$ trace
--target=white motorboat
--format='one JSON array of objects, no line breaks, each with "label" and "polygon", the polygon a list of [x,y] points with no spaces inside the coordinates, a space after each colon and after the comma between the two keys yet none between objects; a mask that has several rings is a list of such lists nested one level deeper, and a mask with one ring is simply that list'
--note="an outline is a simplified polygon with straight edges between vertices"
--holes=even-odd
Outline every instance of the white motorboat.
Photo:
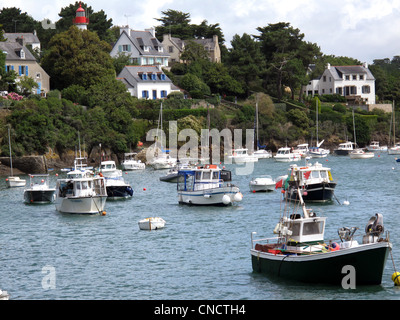
[{"label": "white motorboat", "polygon": [[305,144],[301,144],[297,145],[297,148],[293,150],[293,153],[298,154],[300,154],[301,157],[304,158],[308,155],[309,147],[308,143],[303,143]]},{"label": "white motorboat", "polygon": [[182,170],[193,169],[195,166],[189,162],[182,162],[178,160],[176,166],[172,167],[174,168],[169,169],[167,173],[159,178],[161,182],[162,181],[165,182],[176,183],[178,180],[178,174],[179,170]]},{"label": "white motorboat", "polygon": [[367,159],[372,158],[375,156],[374,152],[367,152],[361,148],[357,148],[352,151],[349,152],[349,157],[352,159]]},{"label": "white motorboat", "polygon": [[124,155],[124,159],[121,164],[123,170],[142,170],[146,168],[145,163],[141,162],[141,160],[136,160],[135,157],[138,154],[136,153],[125,153]]},{"label": "white motorboat", "polygon": [[58,179],[56,185],[56,196],[55,205],[57,211],[65,213],[88,214],[105,214],[104,208],[106,203],[107,195],[105,183],[105,178],[98,175],[94,176],[89,171],[77,169],[67,173],[67,179]]},{"label": "white motorboat", "polygon": [[355,143],[348,141],[347,142],[341,143],[339,144],[338,148],[334,150],[334,154],[337,155],[342,156],[342,155],[344,156],[349,154],[349,152],[354,150],[356,146]]},{"label": "white motorboat", "polygon": [[252,192],[263,192],[274,191],[276,183],[274,179],[269,175],[262,175],[264,176],[257,177],[252,179],[249,184],[250,190]]},{"label": "white motorboat", "polygon": [[10,163],[10,176],[6,178],[6,183],[7,187],[11,188],[16,187],[24,187],[26,184],[26,180],[19,177],[13,175],[12,153],[11,148],[10,127],[9,126],[8,129],[9,143]]},{"label": "white motorboat", "polygon": [[369,151],[374,152],[386,152],[388,151],[388,147],[386,146],[380,146],[380,143],[377,141],[373,141],[365,148]]},{"label": "white motorboat", "polygon": [[391,155],[395,154],[397,154],[395,155],[400,154],[400,143],[397,143],[393,146],[395,147],[392,147],[388,148],[388,154],[392,154]]},{"label": "white motorboat", "polygon": [[301,155],[298,153],[293,153],[289,147],[281,147],[283,148],[279,148],[275,156],[274,157],[275,161],[282,162],[288,162],[297,161],[301,160]]},{"label": "white motorboat", "polygon": [[158,156],[153,158],[149,165],[154,168],[152,169],[159,170],[170,169],[174,167],[176,165],[177,159],[175,158],[169,157],[171,156],[167,153],[162,153],[162,154]]},{"label": "white motorboat", "polygon": [[235,164],[250,162],[256,162],[258,161],[258,157],[253,155],[248,154],[248,149],[246,148],[241,148],[233,150],[233,154],[230,156],[227,157],[232,160],[232,163],[237,163]]},{"label": "white motorboat", "polygon": [[25,203],[30,204],[45,204],[54,202],[56,189],[54,188],[50,188],[49,183],[49,174],[32,174],[28,177],[30,177],[30,182],[28,187],[24,191],[24,199]]},{"label": "white motorboat", "polygon": [[133,190],[131,186],[124,180],[122,174],[122,170],[117,169],[115,161],[111,160],[107,160],[100,163],[99,171],[99,175],[105,178],[106,187],[107,195],[107,199],[112,200],[125,199],[129,198],[133,196]]},{"label": "white motorboat", "polygon": [[217,165],[209,164],[190,170],[180,170],[177,184],[178,200],[180,204],[207,206],[227,206],[242,201],[243,196],[238,187],[230,183],[225,183],[221,176],[221,170]]},{"label": "white motorboat", "polygon": [[272,153],[269,149],[268,151],[264,149],[260,149],[255,151],[254,152],[253,154],[256,158],[261,159],[267,159],[272,158]]},{"label": "white motorboat", "polygon": [[166,222],[165,220],[159,217],[151,217],[149,218],[143,219],[138,222],[139,228],[142,230],[157,230],[165,227]]}]

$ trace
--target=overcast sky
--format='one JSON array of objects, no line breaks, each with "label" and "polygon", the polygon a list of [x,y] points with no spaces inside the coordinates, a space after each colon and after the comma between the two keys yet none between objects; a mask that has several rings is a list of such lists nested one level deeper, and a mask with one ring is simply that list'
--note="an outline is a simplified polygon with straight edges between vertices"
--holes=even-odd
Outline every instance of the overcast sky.
[{"label": "overcast sky", "polygon": [[[207,20],[209,25],[219,23],[225,38],[225,43],[228,48],[233,37],[236,33],[241,36],[245,33],[258,36],[257,27],[266,27],[269,23],[288,22],[303,33],[306,41],[317,43],[324,54],[329,55],[353,57],[363,62],[372,63],[374,59],[385,58],[392,58],[396,55],[400,55],[400,0],[264,0],[125,0],[107,1],[103,0],[83,1],[93,8],[95,12],[103,9],[108,18],[112,18],[114,25],[124,25],[128,23],[132,29],[140,30],[161,24],[154,19],[163,17],[161,12],[170,9],[181,11],[190,14],[191,23],[200,24],[202,20]],[[54,22],[58,20],[60,9],[76,2],[69,0],[0,0],[0,7],[16,7],[29,14],[36,20],[41,21],[46,18]]]}]

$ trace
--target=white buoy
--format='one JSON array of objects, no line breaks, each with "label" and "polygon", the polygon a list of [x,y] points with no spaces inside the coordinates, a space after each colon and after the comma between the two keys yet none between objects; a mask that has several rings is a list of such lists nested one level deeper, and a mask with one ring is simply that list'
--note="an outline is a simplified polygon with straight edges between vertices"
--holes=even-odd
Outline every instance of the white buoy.
[{"label": "white buoy", "polygon": [[348,200],[345,200],[343,203],[343,205],[349,205],[350,204]]},{"label": "white buoy", "polygon": [[226,205],[230,204],[231,200],[229,196],[227,195],[225,195],[222,197],[222,201],[224,205]]},{"label": "white buoy", "polygon": [[241,192],[237,192],[239,193],[236,193],[234,197],[234,201],[238,202],[242,201],[243,197],[242,193]]}]

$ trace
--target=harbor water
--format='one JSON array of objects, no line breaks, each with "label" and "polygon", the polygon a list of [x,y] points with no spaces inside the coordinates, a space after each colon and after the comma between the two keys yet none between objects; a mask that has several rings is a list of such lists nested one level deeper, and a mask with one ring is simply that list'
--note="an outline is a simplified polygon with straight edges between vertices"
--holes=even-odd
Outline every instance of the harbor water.
[{"label": "harbor water", "polygon": [[[400,270],[400,164],[395,161],[395,156],[377,152],[373,159],[354,159],[331,155],[323,159],[312,159],[312,163],[317,161],[330,168],[334,179],[337,183],[335,201],[330,205],[314,204],[309,205],[318,215],[327,216],[325,239],[338,239],[337,230],[341,227],[360,227],[359,233],[363,232],[368,220],[377,213],[383,213],[385,231],[389,231],[393,250],[387,261],[381,286],[363,286],[347,290],[337,286],[311,285],[270,278],[252,271],[250,252],[252,232],[257,232],[257,237],[270,237],[281,213],[281,195],[280,190],[268,193],[250,193],[249,184],[252,177],[269,174],[274,178],[288,173],[289,163],[279,163],[271,159],[263,159],[256,163],[251,173],[244,175],[236,171],[241,165],[225,165],[232,170],[233,183],[240,187],[243,197],[242,203],[229,207],[200,207],[179,205],[175,184],[162,182],[158,179],[167,172],[148,168],[144,171],[124,172],[124,178],[134,189],[133,198],[120,201],[106,201],[106,215],[76,215],[57,212],[54,204],[42,205],[28,205],[23,202],[23,188],[6,189],[5,177],[1,177],[0,218],[0,289],[8,291],[12,300],[176,300],[352,300],[400,300],[400,287],[394,286],[391,277],[396,267]],[[164,229],[149,231],[139,230],[138,223],[142,218],[160,216],[167,222]],[[51,185],[55,185],[56,172],[51,172]]]}]

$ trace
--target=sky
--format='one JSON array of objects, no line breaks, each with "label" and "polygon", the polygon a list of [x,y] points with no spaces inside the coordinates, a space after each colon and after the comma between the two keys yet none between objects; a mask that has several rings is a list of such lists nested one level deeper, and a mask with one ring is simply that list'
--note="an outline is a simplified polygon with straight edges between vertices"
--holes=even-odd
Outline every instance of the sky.
[{"label": "sky", "polygon": [[[208,24],[219,24],[224,35],[225,45],[229,48],[234,34],[241,36],[245,33],[251,35],[259,35],[257,28],[280,22],[288,22],[292,27],[297,28],[305,35],[304,40],[317,44],[325,55],[345,56],[357,59],[362,62],[372,63],[374,59],[392,58],[400,53],[400,0],[245,0],[117,0],[113,1],[99,0],[93,1],[88,0],[82,1],[93,8],[94,12],[104,10],[108,18],[112,19],[114,25],[120,26],[129,24],[133,30],[142,30],[162,24],[154,19],[163,17],[162,11],[170,9],[190,14],[191,23],[200,24],[203,20],[207,20]],[[0,8],[7,7],[16,7],[27,13],[37,20],[50,19],[53,23],[59,19],[58,14],[62,8],[74,4],[76,0],[0,0]]]}]

